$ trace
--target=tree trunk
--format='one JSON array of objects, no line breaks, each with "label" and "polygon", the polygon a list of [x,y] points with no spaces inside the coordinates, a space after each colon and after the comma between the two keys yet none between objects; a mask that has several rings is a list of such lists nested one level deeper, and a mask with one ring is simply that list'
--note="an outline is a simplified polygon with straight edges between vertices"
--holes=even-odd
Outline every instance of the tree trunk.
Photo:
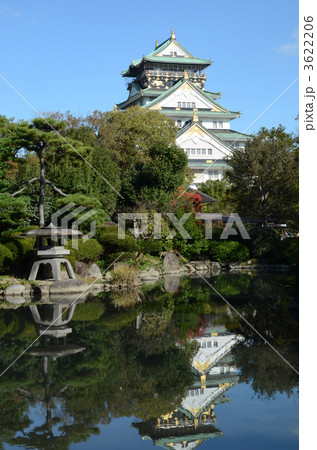
[{"label": "tree trunk", "polygon": [[39,202],[38,206],[39,216],[39,227],[44,227],[45,225],[44,211],[45,191],[45,186],[46,182],[45,177],[45,153],[46,149],[45,145],[44,145],[40,153],[40,187]]}]

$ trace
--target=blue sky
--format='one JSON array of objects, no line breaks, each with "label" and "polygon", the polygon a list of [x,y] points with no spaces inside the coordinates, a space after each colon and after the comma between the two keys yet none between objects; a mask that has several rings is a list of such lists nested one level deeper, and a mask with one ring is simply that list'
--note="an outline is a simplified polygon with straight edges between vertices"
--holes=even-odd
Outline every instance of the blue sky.
[{"label": "blue sky", "polygon": [[[177,40],[195,56],[212,59],[213,63],[207,72],[206,89],[223,93],[219,102],[229,109],[242,111],[242,117],[232,122],[232,128],[243,132],[298,76],[298,2],[294,0],[229,0],[225,1],[203,0],[195,4],[192,0],[147,2],[142,1],[58,0],[51,2],[36,0],[0,0],[0,31],[1,43],[0,74],[5,78],[40,112],[69,110],[76,115],[85,115],[95,110],[113,110],[113,105],[127,99],[126,80],[121,77],[120,72],[128,67],[131,61],[151,52],[157,40],[161,42],[168,38],[173,26]],[[255,132],[262,126],[271,127],[283,123],[289,132],[297,130],[298,98],[298,80],[247,132]],[[19,119],[30,119],[37,115],[0,77],[0,114]]]}]

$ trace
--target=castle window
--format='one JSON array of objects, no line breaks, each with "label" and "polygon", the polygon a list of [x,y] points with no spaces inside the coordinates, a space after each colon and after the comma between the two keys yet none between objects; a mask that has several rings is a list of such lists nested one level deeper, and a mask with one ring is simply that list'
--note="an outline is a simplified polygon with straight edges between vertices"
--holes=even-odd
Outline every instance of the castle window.
[{"label": "castle window", "polygon": [[187,102],[187,108],[191,108],[191,102]]},{"label": "castle window", "polygon": [[[219,178],[218,175],[218,171],[216,170],[210,170],[209,172],[208,170],[208,174],[210,178],[210,179],[215,180],[217,180]],[[213,345],[216,346],[218,346],[218,342],[217,345]],[[213,343],[216,344],[216,341]]]},{"label": "castle window", "polygon": [[182,126],[182,121],[181,120],[177,120],[176,124],[177,126],[177,127],[181,128]]},{"label": "castle window", "polygon": [[201,151],[202,155],[206,155],[206,149],[201,149]]},{"label": "castle window", "polygon": [[190,154],[190,149],[185,149],[186,154],[190,155],[188,154]]},{"label": "castle window", "polygon": [[219,128],[223,128],[223,122],[221,121],[222,122],[218,122],[218,124]]},{"label": "castle window", "polygon": [[191,154],[194,155],[195,154],[195,150],[193,147],[191,150]]},{"label": "castle window", "polygon": [[201,149],[196,149],[196,154],[199,155],[201,154]]},{"label": "castle window", "polygon": [[177,107],[181,108],[181,104],[182,106],[181,102],[178,102],[177,105]]},{"label": "castle window", "polygon": [[196,105],[194,101],[193,103],[192,101],[191,106],[193,108],[197,107],[194,105]]},{"label": "castle window", "polygon": [[213,128],[217,128],[217,121],[213,121]]},{"label": "castle window", "polygon": [[186,108],[186,102],[182,102],[182,108]]},{"label": "castle window", "polygon": [[212,149],[208,149],[208,155],[212,155]]}]

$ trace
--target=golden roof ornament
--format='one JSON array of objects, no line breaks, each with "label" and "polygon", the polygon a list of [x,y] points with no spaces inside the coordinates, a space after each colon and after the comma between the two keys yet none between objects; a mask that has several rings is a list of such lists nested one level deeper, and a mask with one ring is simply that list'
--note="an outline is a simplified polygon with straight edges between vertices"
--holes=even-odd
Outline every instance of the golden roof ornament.
[{"label": "golden roof ornament", "polygon": [[118,111],[117,106],[115,103],[113,110],[114,111]]},{"label": "golden roof ornament", "polygon": [[186,79],[188,79],[188,74],[185,68],[184,70],[184,74],[183,78]]},{"label": "golden roof ornament", "polygon": [[175,34],[173,28],[171,31],[171,37],[172,39],[176,39]]},{"label": "golden roof ornament", "polygon": [[192,118],[193,122],[198,122],[199,120],[198,116],[197,115],[196,110],[193,110],[193,120]]},{"label": "golden roof ornament", "polygon": [[158,46],[158,40],[156,40],[155,47],[156,49]]}]

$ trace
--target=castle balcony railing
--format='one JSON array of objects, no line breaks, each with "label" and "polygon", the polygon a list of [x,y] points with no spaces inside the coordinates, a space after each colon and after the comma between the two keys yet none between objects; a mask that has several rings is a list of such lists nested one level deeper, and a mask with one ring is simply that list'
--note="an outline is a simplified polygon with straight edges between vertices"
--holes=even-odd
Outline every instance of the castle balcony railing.
[{"label": "castle balcony railing", "polygon": [[[184,70],[180,71],[154,70],[149,70],[145,71],[146,76],[157,77],[162,77],[166,76],[176,78],[180,78],[184,77]],[[191,71],[187,70],[189,71],[186,71],[189,78],[200,79],[205,79],[206,77],[205,73]]]}]

